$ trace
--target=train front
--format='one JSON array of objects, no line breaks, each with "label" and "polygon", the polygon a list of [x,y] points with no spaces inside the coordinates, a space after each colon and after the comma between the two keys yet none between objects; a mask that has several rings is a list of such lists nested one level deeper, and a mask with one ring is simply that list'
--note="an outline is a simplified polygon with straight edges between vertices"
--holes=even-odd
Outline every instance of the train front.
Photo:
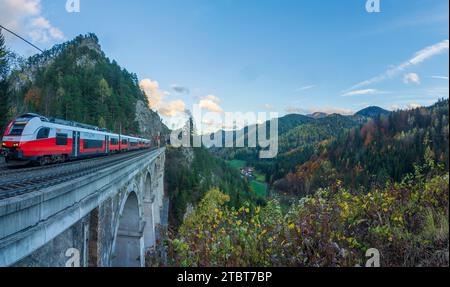
[{"label": "train front", "polygon": [[21,117],[17,118],[11,122],[5,131],[2,141],[1,155],[5,158],[5,162],[6,162],[8,166],[19,166],[28,164],[30,161],[24,158],[22,154],[21,147],[21,143],[23,140],[24,131],[25,131],[30,122],[34,118],[30,115],[26,115]]}]

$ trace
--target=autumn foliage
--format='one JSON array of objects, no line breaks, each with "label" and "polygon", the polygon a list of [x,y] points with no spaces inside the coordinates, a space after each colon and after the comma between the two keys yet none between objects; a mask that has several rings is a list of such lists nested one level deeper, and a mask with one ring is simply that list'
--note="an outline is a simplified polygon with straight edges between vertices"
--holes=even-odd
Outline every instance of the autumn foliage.
[{"label": "autumn foliage", "polygon": [[423,176],[421,168],[417,168],[417,173],[406,176],[402,182],[364,193],[353,193],[341,187],[334,191],[330,189],[320,189],[315,194],[303,198],[293,205],[287,213],[283,213],[278,200],[273,199],[264,207],[251,208],[247,206],[236,209],[228,207],[227,202],[230,198],[216,189],[210,190],[193,213],[186,218],[177,237],[170,241],[172,264],[178,266],[306,266],[318,267],[331,266],[365,266],[367,259],[365,255],[368,249],[375,248],[381,252],[381,266],[448,266],[449,227],[448,223],[449,177],[448,173]]}]

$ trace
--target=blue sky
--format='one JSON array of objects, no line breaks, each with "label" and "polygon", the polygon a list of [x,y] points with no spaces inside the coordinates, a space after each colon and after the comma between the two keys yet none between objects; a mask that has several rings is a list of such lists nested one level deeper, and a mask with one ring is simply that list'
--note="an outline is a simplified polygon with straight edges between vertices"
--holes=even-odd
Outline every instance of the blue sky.
[{"label": "blue sky", "polygon": [[[206,109],[229,111],[276,111],[281,115],[294,112],[305,113],[317,111],[350,113],[370,105],[377,105],[390,109],[430,104],[442,97],[448,97],[449,54],[448,49],[448,0],[381,0],[381,12],[369,14],[365,8],[365,0],[279,0],[114,0],[81,0],[81,13],[67,13],[65,9],[66,0],[0,0],[0,5],[11,5],[11,1],[37,5],[35,10],[26,11],[9,19],[4,15],[9,23],[44,48],[92,31],[97,35],[106,54],[128,70],[136,73],[141,80],[147,79],[146,90],[158,98],[159,104],[156,108],[167,114],[167,118],[183,104],[189,110],[194,103],[202,101]],[[31,51],[14,40],[9,40],[11,47],[25,54]],[[40,17],[48,21],[31,27],[29,18]],[[37,28],[47,29],[47,37],[29,31]]]}]

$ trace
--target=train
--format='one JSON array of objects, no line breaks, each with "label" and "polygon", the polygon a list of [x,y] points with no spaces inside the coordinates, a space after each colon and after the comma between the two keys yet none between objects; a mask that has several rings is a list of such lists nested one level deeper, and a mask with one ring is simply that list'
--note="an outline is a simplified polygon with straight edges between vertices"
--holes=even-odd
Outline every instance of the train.
[{"label": "train", "polygon": [[30,164],[43,166],[48,164],[61,163],[68,161],[85,158],[115,154],[137,150],[152,149],[152,141],[147,139],[114,133],[108,131],[97,127],[85,124],[53,118],[49,118],[36,114],[28,113],[14,119],[6,128],[2,142],[1,154],[5,159],[7,166],[21,166]]}]

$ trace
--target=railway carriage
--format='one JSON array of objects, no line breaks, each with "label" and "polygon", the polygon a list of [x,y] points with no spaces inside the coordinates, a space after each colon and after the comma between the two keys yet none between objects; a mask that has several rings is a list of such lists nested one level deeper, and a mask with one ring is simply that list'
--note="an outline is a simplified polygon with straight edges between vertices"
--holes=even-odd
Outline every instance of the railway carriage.
[{"label": "railway carriage", "polygon": [[36,114],[27,114],[15,119],[10,123],[5,132],[2,144],[2,153],[8,165],[24,165],[30,163],[36,163],[42,165],[87,157],[97,156],[146,148],[150,148],[150,140],[112,133],[93,126],[73,122],[47,118]]}]

